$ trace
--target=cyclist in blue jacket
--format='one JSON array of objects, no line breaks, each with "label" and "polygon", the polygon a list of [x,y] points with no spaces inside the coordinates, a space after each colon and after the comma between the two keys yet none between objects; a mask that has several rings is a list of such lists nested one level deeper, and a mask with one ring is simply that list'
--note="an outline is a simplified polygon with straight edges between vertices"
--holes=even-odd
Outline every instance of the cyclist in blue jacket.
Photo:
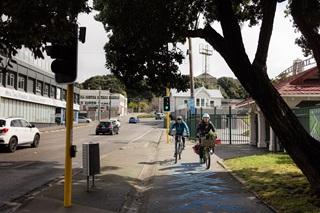
[{"label": "cyclist in blue jacket", "polygon": [[[175,140],[179,139],[178,138],[178,135],[182,135],[183,136],[184,131],[186,134],[188,138],[189,134],[189,129],[187,124],[183,121],[181,116],[177,116],[176,122],[175,122],[170,126],[169,133],[170,136],[173,129],[174,128],[176,128],[176,133]],[[185,147],[185,137],[182,137],[183,145],[183,150]]]}]

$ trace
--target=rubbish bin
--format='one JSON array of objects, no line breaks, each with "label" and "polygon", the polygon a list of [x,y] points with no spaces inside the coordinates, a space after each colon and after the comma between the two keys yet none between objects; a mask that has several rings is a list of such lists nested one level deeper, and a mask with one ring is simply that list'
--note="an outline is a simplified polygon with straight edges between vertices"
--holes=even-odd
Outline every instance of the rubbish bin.
[{"label": "rubbish bin", "polygon": [[87,176],[93,176],[96,174],[100,174],[100,158],[99,147],[99,143],[90,142],[88,143],[84,143],[83,146],[83,173]]}]

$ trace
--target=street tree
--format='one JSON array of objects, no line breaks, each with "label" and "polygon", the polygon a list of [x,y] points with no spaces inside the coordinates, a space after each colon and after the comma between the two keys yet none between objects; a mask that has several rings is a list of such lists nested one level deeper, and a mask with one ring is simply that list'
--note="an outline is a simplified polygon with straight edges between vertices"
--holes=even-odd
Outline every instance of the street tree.
[{"label": "street tree", "polygon": [[99,75],[91,77],[83,82],[81,85],[83,89],[97,90],[101,89],[102,90],[109,90],[113,93],[117,93],[121,94],[126,95],[126,89],[124,85],[113,75],[111,74],[107,74],[109,75]]},{"label": "street tree", "polygon": [[247,92],[246,92],[242,86],[236,79],[229,77],[222,77],[218,79],[218,84],[225,92],[230,99],[245,99],[249,97]]},{"label": "street tree", "polygon": [[[270,40],[272,35],[275,12],[278,4],[285,0],[192,0],[165,0],[161,1],[153,0],[127,1],[116,0],[94,0],[94,8],[101,12],[96,16],[96,20],[101,21],[107,32],[110,40],[105,46],[107,67],[126,84],[145,79],[151,89],[155,89],[155,81],[157,88],[169,87],[184,90],[183,77],[176,66],[183,61],[184,54],[178,47],[177,43],[186,41],[188,37],[202,38],[212,46],[223,58],[245,89],[256,102],[287,152],[309,181],[312,194],[320,195],[320,143],[308,134],[289,107],[272,84],[268,76],[266,64]],[[319,57],[316,53],[320,50],[318,40],[319,36],[314,24],[304,31],[304,21],[311,17],[305,16],[307,3],[312,2],[316,6],[320,5],[318,0],[307,1],[299,0],[292,0],[288,2],[290,11],[292,5],[292,15],[314,55],[317,62]],[[257,24],[261,25],[255,57],[251,62],[246,52],[241,33],[241,27],[245,22],[252,26]],[[214,27],[214,21],[221,25],[221,34]],[[202,23],[198,17],[203,17]],[[317,24],[320,19],[314,19]],[[312,32],[308,31],[311,27]]]},{"label": "street tree", "polygon": [[43,53],[48,42],[58,42],[64,45],[74,33],[74,26],[77,22],[78,13],[88,13],[92,10],[88,5],[86,0],[58,1],[49,1],[35,0],[31,1],[25,0],[18,0],[14,1],[8,0],[0,0],[0,53],[8,58],[10,60],[3,60],[0,56],[0,66],[4,68],[8,67],[12,56],[16,54],[18,50],[24,47],[28,48],[32,51],[35,58],[44,58]]}]

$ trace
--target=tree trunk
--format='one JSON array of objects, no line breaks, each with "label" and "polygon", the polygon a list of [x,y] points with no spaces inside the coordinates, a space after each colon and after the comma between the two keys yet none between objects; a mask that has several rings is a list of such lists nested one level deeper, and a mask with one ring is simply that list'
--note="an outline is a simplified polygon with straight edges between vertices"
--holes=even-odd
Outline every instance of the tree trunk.
[{"label": "tree trunk", "polygon": [[[306,39],[308,44],[308,48],[312,49],[313,55],[318,65],[319,63],[320,65],[320,36],[316,27],[313,23],[309,23],[313,21],[312,16],[307,10],[309,9],[303,6],[307,4],[306,0],[292,0],[291,9],[291,13],[293,18],[299,29],[303,35]],[[311,3],[311,1],[308,2]]]},{"label": "tree trunk", "polygon": [[306,177],[311,185],[311,193],[320,195],[320,143],[309,135],[305,130],[292,111],[277,91],[273,86],[266,72],[266,60],[268,48],[264,45],[269,45],[271,34],[276,4],[276,0],[261,1],[265,10],[264,15],[263,25],[268,27],[263,28],[264,32],[260,33],[259,43],[255,60],[252,64],[246,54],[242,40],[240,28],[233,12],[230,0],[218,0],[218,5],[219,16],[224,35],[224,37],[220,36],[215,30],[208,26],[202,31],[197,32],[199,37],[203,38],[215,48],[225,60],[238,79],[246,90],[252,97],[260,108],[268,122],[290,156]]}]

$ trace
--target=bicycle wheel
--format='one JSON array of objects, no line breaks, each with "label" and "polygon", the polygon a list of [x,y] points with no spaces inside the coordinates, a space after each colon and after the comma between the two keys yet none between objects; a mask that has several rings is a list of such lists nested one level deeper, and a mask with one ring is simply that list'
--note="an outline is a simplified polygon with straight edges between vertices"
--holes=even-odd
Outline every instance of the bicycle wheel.
[{"label": "bicycle wheel", "polygon": [[209,148],[206,148],[205,151],[204,155],[207,157],[205,157],[206,169],[208,169],[210,168],[211,159],[210,156]]},{"label": "bicycle wheel", "polygon": [[179,148],[179,144],[177,141],[175,144],[175,163],[177,163],[178,153]]},{"label": "bicycle wheel", "polygon": [[203,161],[200,163],[205,163],[206,161],[205,148],[204,146],[202,152],[203,153],[202,156]]},{"label": "bicycle wheel", "polygon": [[180,141],[178,144],[178,148],[179,152],[178,150],[179,154],[179,159],[181,159],[182,147],[182,145]]}]

